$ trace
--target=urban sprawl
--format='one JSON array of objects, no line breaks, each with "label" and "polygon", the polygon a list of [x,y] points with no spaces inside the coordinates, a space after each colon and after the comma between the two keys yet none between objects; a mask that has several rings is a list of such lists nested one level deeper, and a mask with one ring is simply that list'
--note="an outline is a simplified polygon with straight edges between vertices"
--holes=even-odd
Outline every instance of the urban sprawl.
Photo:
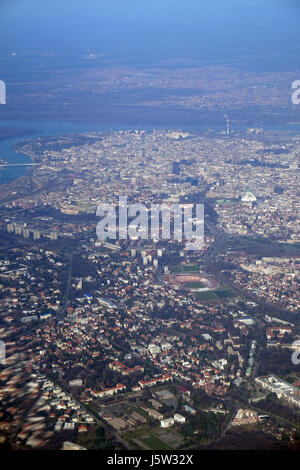
[{"label": "urban sprawl", "polygon": [[[299,308],[300,256],[299,135],[255,128],[233,133],[228,126],[225,132],[207,131],[195,134],[176,130],[134,130],[40,138],[18,144],[18,150],[30,156],[34,164],[27,174],[0,188],[1,236],[3,240],[0,265],[0,340],[5,343],[6,355],[0,370],[0,439],[18,449],[29,448],[85,449],[94,448],[182,449],[208,446],[216,440],[235,435],[242,425],[273,441],[294,442],[299,432],[300,375],[291,358],[300,337]],[[97,206],[106,203],[117,206],[120,197],[127,197],[129,204],[204,205],[204,243],[199,250],[187,250],[183,239],[97,239]]]}]

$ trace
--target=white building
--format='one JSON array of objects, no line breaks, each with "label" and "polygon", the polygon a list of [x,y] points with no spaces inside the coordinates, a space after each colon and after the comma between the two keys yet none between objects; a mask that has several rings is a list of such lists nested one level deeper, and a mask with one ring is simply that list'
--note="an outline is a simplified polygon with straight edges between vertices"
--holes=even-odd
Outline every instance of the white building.
[{"label": "white building", "polygon": [[161,352],[161,348],[159,346],[152,343],[153,344],[149,344],[148,348],[151,354],[154,355],[159,354]]},{"label": "white building", "polygon": [[251,191],[247,191],[242,197],[241,200],[244,202],[254,202],[256,201],[256,197]]},{"label": "white building", "polygon": [[186,419],[186,418],[178,413],[177,413],[175,414],[174,415],[174,421],[179,423],[181,424],[185,423]]},{"label": "white building", "polygon": [[161,428],[162,427],[166,428],[174,425],[174,418],[167,418],[160,421]]},{"label": "white building", "polygon": [[276,394],[279,399],[283,399],[296,406],[300,408],[300,390],[296,387],[288,383],[283,380],[276,377],[272,375],[268,376],[262,377],[257,377],[254,381],[264,389],[268,390],[271,392]]},{"label": "white building", "polygon": [[72,387],[82,387],[83,383],[82,379],[73,379],[75,380],[70,380],[69,382],[69,386]]}]

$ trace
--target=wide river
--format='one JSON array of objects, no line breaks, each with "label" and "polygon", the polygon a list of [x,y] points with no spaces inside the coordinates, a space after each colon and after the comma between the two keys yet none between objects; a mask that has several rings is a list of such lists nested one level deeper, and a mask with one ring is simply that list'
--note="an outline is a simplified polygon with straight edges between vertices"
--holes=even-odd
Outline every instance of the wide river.
[{"label": "wide river", "polygon": [[[10,121],[0,120],[0,128],[21,129],[32,131],[30,135],[21,136],[0,140],[0,156],[6,163],[30,163],[31,161],[29,157],[23,154],[14,151],[13,147],[15,143],[40,137],[71,134],[76,134],[97,131],[99,132],[104,131],[128,129],[142,129],[151,130],[163,127],[161,126],[151,125],[145,126],[121,125],[97,123],[84,123],[60,121]],[[4,168],[0,168],[0,184],[6,183],[21,176],[27,172],[30,167],[25,165],[23,166],[15,166]],[[183,125],[181,129],[193,132],[202,131],[211,128],[218,130],[225,129],[226,122],[223,126],[202,125],[196,126],[189,126]],[[300,131],[300,123],[291,125],[264,126],[264,130],[283,130]],[[241,130],[252,126],[235,126],[233,128]],[[172,126],[165,125],[164,129],[171,129]]]}]

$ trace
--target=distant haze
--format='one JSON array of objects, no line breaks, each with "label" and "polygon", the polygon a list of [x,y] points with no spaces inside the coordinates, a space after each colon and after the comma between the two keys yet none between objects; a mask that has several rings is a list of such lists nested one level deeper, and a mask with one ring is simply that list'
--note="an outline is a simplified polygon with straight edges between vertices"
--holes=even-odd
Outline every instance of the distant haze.
[{"label": "distant haze", "polygon": [[299,33],[300,5],[298,1],[282,0],[158,0],[144,1],[136,0],[1,0],[0,11],[1,24],[0,33],[0,51],[14,51],[29,50],[38,51],[93,52],[114,53],[120,56],[141,55],[198,58],[204,57],[219,58],[247,53],[276,53],[284,51],[289,57],[299,49]]},{"label": "distant haze", "polygon": [[300,2],[291,0],[38,0],[0,0],[0,77],[7,85],[7,104],[0,107],[0,120],[57,120],[97,121],[107,126],[124,125],[184,126],[188,124],[224,124],[225,114],[233,121],[257,125],[300,121],[300,106],[291,106],[291,83],[300,78],[300,45],[299,40]]}]

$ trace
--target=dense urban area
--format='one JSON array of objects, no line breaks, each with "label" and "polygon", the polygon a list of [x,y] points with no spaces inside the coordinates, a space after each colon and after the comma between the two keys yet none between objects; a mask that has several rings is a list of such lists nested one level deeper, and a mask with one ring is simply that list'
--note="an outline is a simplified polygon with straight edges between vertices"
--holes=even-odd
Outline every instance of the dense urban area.
[{"label": "dense urban area", "polygon": [[[224,132],[211,130],[195,133],[177,130],[136,130],[86,133],[24,140],[15,149],[31,157],[33,165],[25,175],[0,187],[1,240],[0,257],[0,339],[7,353],[0,368],[0,445],[5,449],[169,449],[292,448],[300,446],[300,376],[298,363],[292,360],[300,345],[299,300],[300,266],[300,213],[299,172],[300,134],[252,128],[245,131],[232,131],[228,120]],[[96,233],[98,205],[106,202],[117,208],[119,197],[126,196],[130,205],[136,203],[186,207],[199,203],[204,204],[204,243],[199,250],[187,250],[183,239],[99,239]]]}]

